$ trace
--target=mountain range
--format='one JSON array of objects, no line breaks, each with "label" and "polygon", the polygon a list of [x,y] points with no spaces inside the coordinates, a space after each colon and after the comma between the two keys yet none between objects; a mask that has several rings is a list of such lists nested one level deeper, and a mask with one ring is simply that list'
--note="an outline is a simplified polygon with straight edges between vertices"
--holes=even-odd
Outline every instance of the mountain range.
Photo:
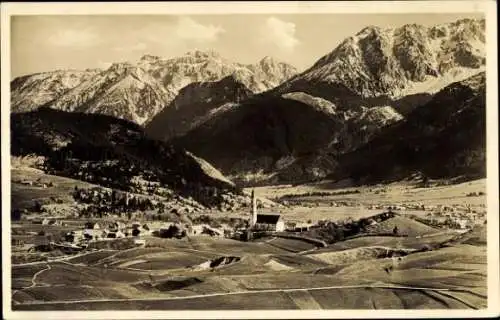
[{"label": "mountain range", "polygon": [[191,51],[180,57],[169,59],[163,59],[157,56],[145,55],[137,63],[115,63],[105,70],[65,71],[58,71],[28,75],[14,79],[11,83],[11,112],[22,112],[34,110],[43,106],[65,111],[73,111],[89,113],[99,113],[133,121],[141,125],[146,124],[160,111],[174,100],[182,88],[194,82],[208,82],[220,80],[230,75],[242,82],[250,90],[255,93],[268,90],[294,75],[297,71],[292,66],[266,57],[254,65],[234,63],[213,52]]},{"label": "mountain range", "polygon": [[[410,24],[395,28],[367,27],[345,40],[303,72],[299,73],[291,66],[266,57],[253,66],[230,62],[214,52],[195,51],[174,59],[165,59],[147,55],[134,64],[118,63],[105,70],[60,71],[17,78],[11,83],[13,112],[21,112],[36,109],[42,106],[73,112],[99,113],[130,120],[142,126],[150,137],[165,141],[180,149],[184,148],[208,161],[234,182],[245,185],[307,181],[326,178],[345,179],[347,174],[362,182],[398,178],[417,170],[431,177],[461,175],[484,176],[484,109],[486,52],[485,47],[485,20],[463,19],[455,22],[432,26]],[[411,154],[416,158],[411,161],[403,157]],[[446,166],[446,170],[438,171],[439,166]]]},{"label": "mountain range", "polygon": [[[485,70],[484,20],[463,19],[452,23],[430,27],[415,25],[407,25],[394,29],[368,27],[344,41],[330,53],[321,58],[310,68],[286,81],[278,87],[238,103],[226,103],[219,107],[213,107],[208,114],[195,122],[186,134],[173,140],[207,159],[231,178],[240,183],[275,183],[304,181],[324,178],[336,170],[338,158],[366,144],[389,126],[410,117],[413,112],[431,102],[434,96],[451,84],[475,76]],[[162,137],[156,130],[155,137]]]}]

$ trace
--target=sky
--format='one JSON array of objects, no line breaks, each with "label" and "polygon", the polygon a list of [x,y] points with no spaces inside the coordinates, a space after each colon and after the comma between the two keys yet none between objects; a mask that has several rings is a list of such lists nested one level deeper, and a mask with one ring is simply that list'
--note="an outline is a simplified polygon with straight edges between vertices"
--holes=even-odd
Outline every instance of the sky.
[{"label": "sky", "polygon": [[256,63],[266,55],[291,64],[301,71],[313,65],[315,61],[331,51],[346,38],[371,25],[387,28],[397,27],[410,23],[433,25],[454,21],[463,18],[483,18],[478,14],[315,14],[273,15],[251,14],[211,15],[99,15],[71,16],[67,15],[19,16],[11,16],[11,78],[27,74],[62,69],[106,68],[113,62],[136,61],[146,54],[169,58],[180,56],[191,50],[214,50],[231,61],[243,63]]}]

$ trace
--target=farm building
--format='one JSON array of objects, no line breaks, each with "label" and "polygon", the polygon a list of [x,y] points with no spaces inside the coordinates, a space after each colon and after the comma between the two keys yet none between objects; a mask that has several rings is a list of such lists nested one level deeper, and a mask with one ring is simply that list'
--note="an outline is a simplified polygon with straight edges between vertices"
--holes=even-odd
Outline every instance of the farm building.
[{"label": "farm building", "polygon": [[122,232],[120,231],[112,232],[114,231],[110,231],[106,233],[106,238],[110,239],[119,238],[124,238],[125,236],[126,235]]},{"label": "farm building", "polygon": [[311,227],[314,224],[310,223],[297,223],[294,228],[294,229],[295,232],[299,232],[308,231]]},{"label": "farm building", "polygon": [[474,227],[473,226],[473,224],[471,220],[467,219],[456,219],[455,221],[460,227],[460,229],[465,229]]},{"label": "farm building", "polygon": [[82,233],[83,238],[86,239],[90,240],[91,239],[96,239],[104,237],[106,233],[104,230],[96,229],[84,229]]},{"label": "farm building", "polygon": [[122,231],[126,229],[126,225],[123,223],[119,221],[115,221],[117,222],[113,222],[108,225],[108,229],[113,232]]}]

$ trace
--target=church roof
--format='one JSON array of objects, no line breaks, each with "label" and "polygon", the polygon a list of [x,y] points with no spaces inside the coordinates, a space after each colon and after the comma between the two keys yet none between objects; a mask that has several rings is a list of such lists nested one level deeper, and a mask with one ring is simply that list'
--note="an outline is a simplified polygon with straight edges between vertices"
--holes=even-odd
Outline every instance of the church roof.
[{"label": "church roof", "polygon": [[281,216],[278,214],[257,214],[257,219],[256,223],[269,224],[277,224]]}]

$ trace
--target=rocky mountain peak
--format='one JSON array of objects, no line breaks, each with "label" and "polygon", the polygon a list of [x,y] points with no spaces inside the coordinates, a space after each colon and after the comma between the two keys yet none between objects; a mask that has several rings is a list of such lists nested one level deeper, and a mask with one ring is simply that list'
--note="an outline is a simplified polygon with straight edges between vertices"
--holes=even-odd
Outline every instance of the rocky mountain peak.
[{"label": "rocky mountain peak", "polygon": [[161,58],[161,57],[155,55],[147,54],[145,55],[143,55],[140,59],[140,61],[143,61],[156,62],[162,59]]},{"label": "rocky mountain peak", "polygon": [[367,26],[362,29],[357,33],[356,32],[356,36],[360,37],[369,36],[367,35],[377,34],[381,33],[383,29],[380,27],[372,25],[368,26]]},{"label": "rocky mountain peak", "polygon": [[[397,98],[410,94],[432,91],[434,93],[451,82],[463,79],[463,73],[467,76],[482,71],[485,64],[485,53],[484,20],[464,19],[455,22],[429,27],[416,24],[407,24],[397,28],[384,28],[369,26],[345,40],[334,50],[317,61],[313,66],[284,85],[289,90],[296,90],[293,86],[293,82],[301,83],[306,82],[311,84],[326,83],[343,86],[364,98],[386,96]],[[444,80],[442,84],[435,85],[440,79]],[[457,79],[456,74],[462,74]]]},{"label": "rocky mountain peak", "polygon": [[190,56],[194,57],[198,59],[220,59],[222,58],[220,54],[217,52],[213,50],[204,50],[206,51],[200,50],[191,50],[193,51],[189,51],[184,55],[186,56]]},{"label": "rocky mountain peak", "polygon": [[45,74],[33,75],[15,79],[11,82],[13,112],[33,110],[43,105],[62,110],[101,113],[127,119],[143,125],[150,121],[161,109],[169,105],[179,93],[181,89],[193,83],[216,82],[228,76],[233,76],[235,80],[243,85],[254,93],[265,91],[275,87],[296,74],[296,70],[287,64],[279,63],[270,58],[264,58],[261,62],[254,65],[244,65],[226,60],[217,52],[210,50],[205,51],[193,50],[179,57],[164,59],[157,56],[146,54],[135,63],[125,62],[116,62],[104,70],[72,72],[49,72]]},{"label": "rocky mountain peak", "polygon": [[112,63],[110,67],[106,70],[109,71],[120,73],[126,72],[131,70],[136,67],[129,62],[115,62],[117,63]]}]

